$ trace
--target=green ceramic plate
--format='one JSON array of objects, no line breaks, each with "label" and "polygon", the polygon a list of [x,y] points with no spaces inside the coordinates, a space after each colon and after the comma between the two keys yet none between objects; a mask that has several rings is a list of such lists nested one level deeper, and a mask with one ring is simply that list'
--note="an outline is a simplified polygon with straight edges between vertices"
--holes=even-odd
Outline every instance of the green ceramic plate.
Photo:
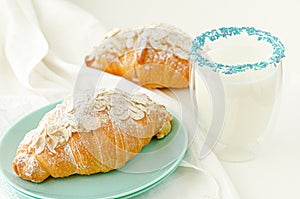
[{"label": "green ceramic plate", "polygon": [[152,140],[149,145],[143,148],[142,152],[129,162],[121,169],[106,173],[101,173],[88,176],[73,175],[67,178],[59,179],[50,178],[43,182],[38,184],[29,182],[18,177],[14,172],[11,165],[16,152],[17,148],[25,133],[36,127],[38,123],[44,114],[55,107],[57,103],[53,103],[35,111],[27,115],[18,121],[1,137],[0,144],[0,174],[6,181],[9,184],[18,191],[28,196],[40,198],[70,198],[74,199],[79,198],[117,198],[124,197],[126,198],[137,195],[149,189],[163,181],[176,169],[184,155],[187,147],[188,139],[186,131],[179,121],[174,117],[172,128],[172,132],[168,136],[161,140]]}]

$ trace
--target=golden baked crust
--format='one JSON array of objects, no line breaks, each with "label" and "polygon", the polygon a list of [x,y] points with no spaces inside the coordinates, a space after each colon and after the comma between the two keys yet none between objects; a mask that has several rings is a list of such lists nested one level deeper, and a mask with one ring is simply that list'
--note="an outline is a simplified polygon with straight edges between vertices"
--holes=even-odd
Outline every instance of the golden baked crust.
[{"label": "golden baked crust", "polygon": [[[172,117],[166,110],[164,106],[156,104],[144,94],[139,94],[131,96],[125,93],[115,90],[99,90],[90,100],[82,101],[78,106],[70,105],[73,101],[71,97],[67,98],[59,105],[54,109],[46,114],[40,122],[37,128],[27,133],[25,137],[18,147],[17,153],[12,165],[15,172],[24,179],[34,182],[41,182],[50,176],[56,178],[69,176],[73,174],[80,174],[87,175],[102,172],[107,172],[121,167],[128,161],[141,151],[142,148],[150,142],[153,136],[159,133],[159,139],[170,133],[170,129],[163,126],[170,126],[172,121]],[[78,113],[81,118],[76,118]]]},{"label": "golden baked crust", "polygon": [[192,38],[178,29],[171,26],[163,25],[158,25],[156,26],[150,26],[129,30],[119,30],[115,31],[108,36],[95,48],[91,54],[86,57],[85,62],[88,67],[99,69],[103,71],[124,77],[129,80],[139,84],[145,87],[154,88],[161,88],[165,87],[174,88],[181,88],[188,87],[189,83],[189,72],[190,64],[188,52],[190,50]]}]

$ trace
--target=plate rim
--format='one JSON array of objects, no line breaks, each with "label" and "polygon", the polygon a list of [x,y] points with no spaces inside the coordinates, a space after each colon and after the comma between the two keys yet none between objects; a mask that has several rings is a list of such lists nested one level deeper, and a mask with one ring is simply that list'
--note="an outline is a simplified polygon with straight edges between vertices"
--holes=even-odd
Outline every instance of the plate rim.
[{"label": "plate rim", "polygon": [[[125,196],[133,197],[138,195],[154,187],[159,184],[166,179],[175,171],[184,157],[188,147],[188,137],[186,129],[180,120],[172,112],[172,116],[175,117],[179,124],[179,128],[180,132],[183,132],[184,138],[184,148],[178,158],[164,167],[165,171],[157,177],[151,181],[137,188],[130,190],[126,192],[120,193],[114,195],[102,197],[103,196],[95,196],[100,199],[105,199],[113,197],[114,198],[128,198]],[[47,199],[54,198],[38,194],[28,191],[24,188],[22,186],[16,185],[9,179],[6,176],[0,166],[0,176],[2,180],[20,194],[22,194],[28,197],[37,198],[43,198]],[[24,115],[15,121],[4,133],[0,138],[0,147],[3,143],[3,140],[5,140],[5,137],[9,135],[14,127],[23,120],[33,114],[53,106],[53,108],[58,104],[62,102],[61,100],[55,102],[47,104],[28,113]],[[27,133],[25,131],[24,135]]]}]

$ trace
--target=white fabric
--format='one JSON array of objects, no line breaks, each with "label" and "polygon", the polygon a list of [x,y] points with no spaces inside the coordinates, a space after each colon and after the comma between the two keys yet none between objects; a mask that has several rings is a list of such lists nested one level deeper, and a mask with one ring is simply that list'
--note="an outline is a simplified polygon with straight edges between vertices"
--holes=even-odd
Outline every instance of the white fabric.
[{"label": "white fabric", "polygon": [[75,80],[79,67],[83,63],[84,57],[91,49],[92,45],[99,42],[105,33],[105,30],[98,20],[80,8],[66,1],[55,0],[49,1],[14,0],[12,1],[3,1],[2,6],[3,12],[6,12],[5,40],[2,44],[5,52],[6,58],[17,78],[22,84],[29,88],[34,90],[52,100],[59,99],[66,95],[64,94],[70,91]]},{"label": "white fabric", "polygon": [[[71,93],[79,70],[86,54],[91,50],[92,46],[98,43],[101,39],[106,31],[98,20],[87,12],[69,2],[60,0],[42,1],[20,0],[12,0],[8,1],[1,1],[0,13],[1,17],[0,26],[1,30],[0,37],[0,56],[3,55],[3,62],[6,61],[17,79],[23,85],[37,94],[26,96],[0,96],[0,137],[6,128],[22,115],[49,102],[63,98],[66,94]],[[217,159],[213,153],[212,153],[203,160],[199,161],[194,150],[190,150],[181,166],[166,181],[138,197],[143,198],[215,198],[216,195],[220,194],[220,198],[227,199],[237,199],[239,198],[230,180]],[[19,198],[19,195],[12,189],[5,184],[3,179],[0,179],[0,198]],[[156,95],[165,99],[166,103],[175,103],[173,99],[160,92],[156,92]],[[117,77],[106,74],[107,86]]]}]

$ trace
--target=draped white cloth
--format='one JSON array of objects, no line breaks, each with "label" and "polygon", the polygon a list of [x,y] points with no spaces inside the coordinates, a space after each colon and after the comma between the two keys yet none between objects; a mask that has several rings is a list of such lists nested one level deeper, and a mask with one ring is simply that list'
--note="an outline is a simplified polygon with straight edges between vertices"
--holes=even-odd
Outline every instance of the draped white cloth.
[{"label": "draped white cloth", "polygon": [[[85,56],[91,50],[93,46],[100,42],[106,30],[98,19],[94,17],[88,12],[68,1],[58,0],[45,1],[23,0],[1,0],[0,13],[0,49],[1,63],[0,67],[9,67],[20,84],[33,92],[33,95],[23,96],[0,96],[0,136],[17,119],[22,115],[52,101],[61,99],[68,94],[72,93],[75,81]],[[139,196],[139,198],[206,198],[239,199],[238,195],[228,176],[213,153],[209,155],[204,159],[200,161],[197,156],[192,147],[187,154],[185,159],[177,170],[161,184]],[[20,196],[6,184],[4,179],[0,179],[0,198],[19,198]],[[108,81],[115,81],[115,77],[107,74],[103,74]],[[174,100],[159,92],[154,92],[161,97],[170,101]],[[6,83],[0,79],[1,84]]]}]

